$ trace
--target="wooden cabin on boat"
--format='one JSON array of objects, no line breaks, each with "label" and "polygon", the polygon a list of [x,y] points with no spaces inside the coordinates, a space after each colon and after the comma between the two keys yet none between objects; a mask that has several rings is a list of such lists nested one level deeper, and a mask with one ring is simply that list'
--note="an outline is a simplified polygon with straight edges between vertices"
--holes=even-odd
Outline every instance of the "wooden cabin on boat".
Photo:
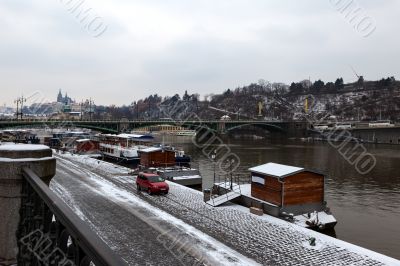
[{"label": "wooden cabin on boat", "polygon": [[323,209],[325,205],[324,198],[324,188],[325,176],[320,173],[302,168],[273,163],[269,163],[258,166],[248,169],[251,173],[251,196],[255,198],[277,206],[282,210],[293,213],[303,213],[316,210],[318,211]]},{"label": "wooden cabin on boat", "polygon": [[80,139],[75,141],[76,143],[76,149],[75,149],[78,154],[84,153],[88,153],[99,152],[100,150],[100,146],[99,141],[95,140],[87,139]]},{"label": "wooden cabin on boat", "polygon": [[151,167],[170,167],[175,165],[176,164],[175,157],[175,151],[168,149],[164,149],[160,147],[152,147],[140,150],[139,149],[140,159],[140,164],[146,168]]}]

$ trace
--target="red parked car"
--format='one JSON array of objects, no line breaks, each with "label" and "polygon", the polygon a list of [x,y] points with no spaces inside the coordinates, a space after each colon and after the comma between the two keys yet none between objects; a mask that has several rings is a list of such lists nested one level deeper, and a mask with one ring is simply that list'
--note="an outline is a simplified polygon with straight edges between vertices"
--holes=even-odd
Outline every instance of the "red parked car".
[{"label": "red parked car", "polygon": [[137,190],[139,191],[144,190],[148,192],[149,194],[158,193],[168,194],[169,190],[169,186],[168,185],[165,181],[165,179],[156,174],[148,173],[139,173],[139,174],[136,180]]}]

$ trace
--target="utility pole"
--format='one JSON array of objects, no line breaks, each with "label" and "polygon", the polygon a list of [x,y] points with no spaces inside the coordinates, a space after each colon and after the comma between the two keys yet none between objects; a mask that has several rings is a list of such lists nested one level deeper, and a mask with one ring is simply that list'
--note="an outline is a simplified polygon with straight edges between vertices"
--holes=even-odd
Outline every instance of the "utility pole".
[{"label": "utility pole", "polygon": [[17,106],[16,114],[16,118],[18,121],[19,111],[19,99],[14,100],[14,104],[15,102]]},{"label": "utility pole", "polygon": [[91,98],[90,97],[89,104],[89,109],[90,121],[92,121],[92,117],[93,109],[92,111],[93,102]]},{"label": "utility pole", "polygon": [[80,119],[82,122],[83,118],[83,99],[80,104]]}]

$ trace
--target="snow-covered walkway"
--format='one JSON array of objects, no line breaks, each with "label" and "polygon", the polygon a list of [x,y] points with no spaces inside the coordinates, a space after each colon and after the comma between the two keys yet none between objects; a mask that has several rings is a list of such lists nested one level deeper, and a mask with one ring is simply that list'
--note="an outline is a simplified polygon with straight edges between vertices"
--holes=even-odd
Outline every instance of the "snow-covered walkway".
[{"label": "snow-covered walkway", "polygon": [[[133,176],[127,176],[128,170],[123,168],[119,169],[107,164],[93,164],[89,166],[97,172],[83,168],[81,162],[75,162],[69,158],[65,159],[57,156],[58,161],[57,168],[57,174],[51,182],[51,187],[82,219],[86,221],[101,238],[131,265],[258,265],[255,261],[244,256],[220,242],[179,219],[151,205],[136,192]],[[121,180],[117,183],[112,181],[111,177],[115,178],[117,174],[124,175],[125,180]]]},{"label": "snow-covered walkway", "polygon": [[[176,225],[175,227],[159,228],[159,235],[152,241],[160,241],[160,235],[169,239],[171,235],[189,235],[189,239],[177,237],[181,242],[197,240],[193,247],[198,251],[188,249],[189,259],[198,258],[209,258],[209,261],[202,261],[211,264],[226,264],[249,265],[255,262],[266,265],[400,265],[399,261],[363,248],[311,231],[269,216],[258,217],[249,213],[248,209],[235,205],[214,208],[204,203],[202,193],[187,188],[170,182],[170,193],[166,196],[150,196],[146,194],[136,192],[134,183],[135,179],[129,175],[129,169],[81,156],[62,155],[58,159],[60,167],[79,170],[76,175],[88,176],[87,172],[92,172],[87,182],[92,189],[103,195],[116,204],[122,204],[127,211],[133,213],[140,207],[147,211],[152,209],[151,215],[145,214],[141,216],[151,226],[160,226],[160,221]],[[65,172],[54,179],[53,187],[65,201],[82,213],[85,206],[79,206],[79,202],[68,202],[70,197],[75,200],[80,197],[65,179]],[[318,245],[311,247],[308,243],[309,237],[315,237]],[[81,216],[91,223],[90,213]],[[75,195],[63,194],[62,189]],[[103,206],[97,206],[100,212]],[[247,256],[255,261],[247,260]],[[186,261],[184,264],[193,264]],[[102,228],[94,226],[98,230]]]}]

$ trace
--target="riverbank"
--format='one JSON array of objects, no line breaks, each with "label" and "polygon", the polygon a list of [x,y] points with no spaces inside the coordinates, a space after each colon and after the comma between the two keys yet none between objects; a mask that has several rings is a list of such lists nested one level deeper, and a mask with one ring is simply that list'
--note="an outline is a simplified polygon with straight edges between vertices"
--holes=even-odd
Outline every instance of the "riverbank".
[{"label": "riverbank", "polygon": [[[400,261],[391,258],[363,248],[317,233],[266,215],[260,217],[250,214],[248,209],[235,205],[214,208],[204,203],[202,193],[170,182],[170,193],[167,197],[159,196],[152,196],[135,191],[134,178],[128,174],[131,170],[83,156],[74,156],[66,154],[56,156],[61,160],[68,164],[74,165],[80,169],[86,169],[102,177],[105,181],[93,180],[103,192],[111,192],[110,197],[137,197],[154,207],[176,218],[177,222],[187,224],[207,235],[215,239],[244,256],[262,264],[277,265],[355,265],[400,265]],[[308,242],[311,237],[316,238],[317,245],[313,248]],[[127,201],[128,206],[134,203]],[[106,188],[112,186],[112,191]]]}]

